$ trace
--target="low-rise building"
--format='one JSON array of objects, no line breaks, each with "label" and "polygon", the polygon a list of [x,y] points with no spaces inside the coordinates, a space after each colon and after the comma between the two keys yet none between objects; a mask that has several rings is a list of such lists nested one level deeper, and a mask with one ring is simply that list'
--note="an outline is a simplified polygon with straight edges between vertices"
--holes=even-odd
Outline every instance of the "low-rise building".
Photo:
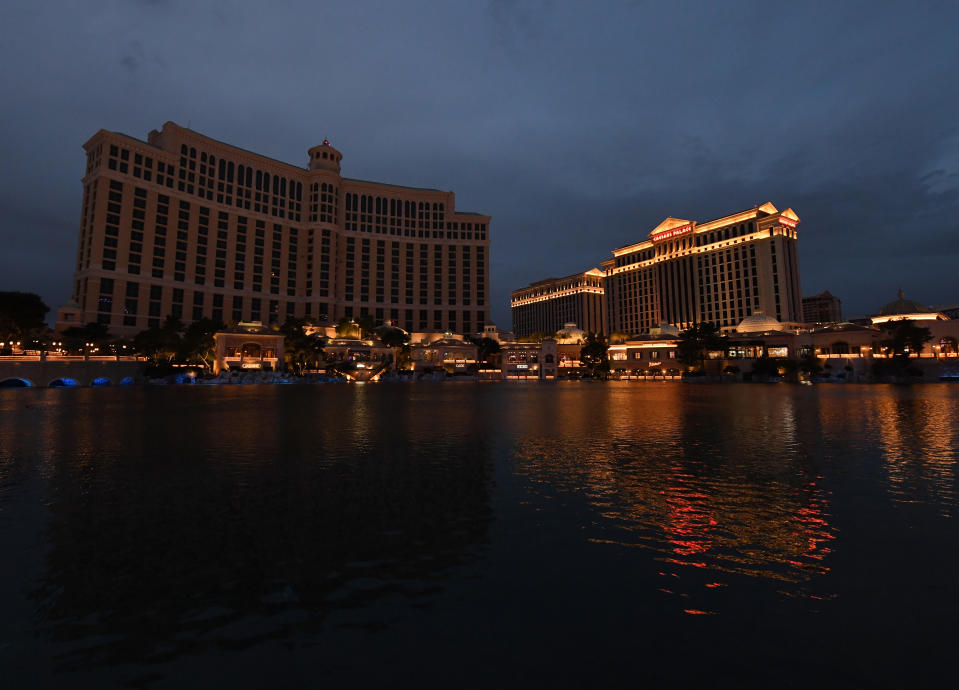
[{"label": "low-rise building", "polygon": [[215,358],[213,367],[214,375],[226,370],[269,370],[276,371],[284,368],[284,334],[265,327],[259,322],[240,322],[234,328],[214,333]]},{"label": "low-rise building", "polygon": [[557,376],[557,365],[558,353],[556,340],[549,338],[537,343],[524,343],[516,342],[502,344],[500,355],[501,367],[498,376],[504,380],[554,380]]},{"label": "low-rise building", "polygon": [[459,337],[452,336],[431,341],[421,342],[411,345],[411,356],[414,371],[422,371],[428,369],[443,369],[449,374],[476,374],[478,366],[478,348],[475,344],[468,342]]},{"label": "low-rise building", "polygon": [[671,333],[648,333],[632,337],[623,343],[612,345],[608,348],[610,369],[610,377],[624,379],[647,380],[680,378],[683,368],[678,359],[678,336]]}]

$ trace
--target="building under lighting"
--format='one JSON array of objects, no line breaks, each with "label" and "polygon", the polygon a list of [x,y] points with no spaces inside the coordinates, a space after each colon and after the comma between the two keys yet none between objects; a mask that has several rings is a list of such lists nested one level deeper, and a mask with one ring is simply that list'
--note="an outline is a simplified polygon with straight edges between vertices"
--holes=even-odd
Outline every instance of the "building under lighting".
[{"label": "building under lighting", "polygon": [[603,283],[606,273],[597,267],[584,272],[560,278],[550,278],[536,282],[511,293],[511,304],[513,332],[521,337],[536,333],[553,334],[567,323],[579,324],[586,332],[605,333],[606,314]]},{"label": "building under lighting", "polygon": [[879,325],[891,321],[901,320],[916,321],[949,321],[949,317],[929,307],[912,300],[906,300],[903,291],[899,289],[896,300],[883,306],[878,313],[870,318],[872,325]]},{"label": "building under lighting", "polygon": [[454,192],[377,183],[340,176],[341,154],[326,141],[308,150],[308,167],[295,166],[232,146],[169,122],[143,140],[100,129],[85,145],[87,159],[78,251],[71,302],[59,309],[58,328],[94,321],[105,324],[117,335],[132,335],[173,314],[188,322],[205,317],[226,321],[281,322],[290,317],[319,321],[370,315],[378,322],[391,322],[409,331],[429,329],[470,333],[481,330],[489,317],[489,216],[456,211]]},{"label": "building under lighting", "polygon": [[[790,209],[779,211],[771,202],[766,204],[705,223],[669,217],[662,222],[643,241],[613,250],[613,258],[603,263],[603,268],[561,279],[544,280],[512,293],[514,331],[521,336],[537,331],[552,333],[565,321],[577,321],[584,329],[605,332],[644,333],[665,323],[683,329],[700,322],[711,322],[725,330],[732,330],[742,319],[755,313],[766,313],[785,323],[799,323],[802,317],[797,245],[799,217]],[[594,294],[596,300],[605,301],[605,320],[589,320],[584,308],[571,301],[586,292]]]},{"label": "building under lighting", "polygon": [[645,240],[613,251],[613,258],[603,264],[606,269],[605,289],[610,331],[644,333],[664,322],[684,329],[696,323],[711,322],[726,330],[732,329],[744,318],[758,312],[766,313],[783,322],[801,321],[800,288],[797,249],[798,216],[790,209],[780,212],[771,202],[760,206],[704,223],[669,217],[653,229]]}]

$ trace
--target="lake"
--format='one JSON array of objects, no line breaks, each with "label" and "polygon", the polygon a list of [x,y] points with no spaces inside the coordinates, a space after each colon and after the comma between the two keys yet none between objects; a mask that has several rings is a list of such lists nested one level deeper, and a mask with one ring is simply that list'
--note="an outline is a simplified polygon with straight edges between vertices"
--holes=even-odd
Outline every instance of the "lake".
[{"label": "lake", "polygon": [[321,687],[920,687],[949,682],[957,640],[959,385],[694,385],[674,383],[562,382],[503,384],[410,384],[1,390],[0,397],[0,672],[4,687],[282,688]]}]

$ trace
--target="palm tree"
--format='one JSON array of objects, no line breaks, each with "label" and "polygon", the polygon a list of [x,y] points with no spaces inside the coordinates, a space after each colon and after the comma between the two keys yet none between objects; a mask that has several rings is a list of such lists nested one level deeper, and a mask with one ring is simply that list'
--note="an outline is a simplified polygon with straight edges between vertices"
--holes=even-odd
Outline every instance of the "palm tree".
[{"label": "palm tree", "polygon": [[679,361],[691,369],[699,364],[704,370],[708,352],[723,349],[725,344],[725,338],[720,334],[717,326],[710,322],[703,322],[694,325],[681,332],[677,348]]}]

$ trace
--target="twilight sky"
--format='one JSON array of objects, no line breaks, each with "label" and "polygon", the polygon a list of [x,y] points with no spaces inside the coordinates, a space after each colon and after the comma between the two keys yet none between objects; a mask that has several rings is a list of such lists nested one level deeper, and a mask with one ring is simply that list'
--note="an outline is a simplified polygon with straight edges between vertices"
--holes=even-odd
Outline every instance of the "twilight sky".
[{"label": "twilight sky", "polygon": [[532,0],[357,1],[48,0],[7,5],[0,29],[0,290],[38,291],[53,310],[68,298],[77,243],[85,141],[101,127],[142,138],[168,120],[264,155],[305,167],[308,148],[327,137],[343,154],[344,176],[455,191],[458,209],[492,214],[492,317],[509,329],[508,292],[535,280],[584,270],[609,257],[611,249],[642,240],[666,215],[704,221],[768,201],[799,213],[801,285],[806,296],[828,289],[842,299],[845,316],[874,312],[902,287],[908,297],[928,304],[959,303],[959,16],[957,0],[923,1],[638,0],[631,2]]}]

